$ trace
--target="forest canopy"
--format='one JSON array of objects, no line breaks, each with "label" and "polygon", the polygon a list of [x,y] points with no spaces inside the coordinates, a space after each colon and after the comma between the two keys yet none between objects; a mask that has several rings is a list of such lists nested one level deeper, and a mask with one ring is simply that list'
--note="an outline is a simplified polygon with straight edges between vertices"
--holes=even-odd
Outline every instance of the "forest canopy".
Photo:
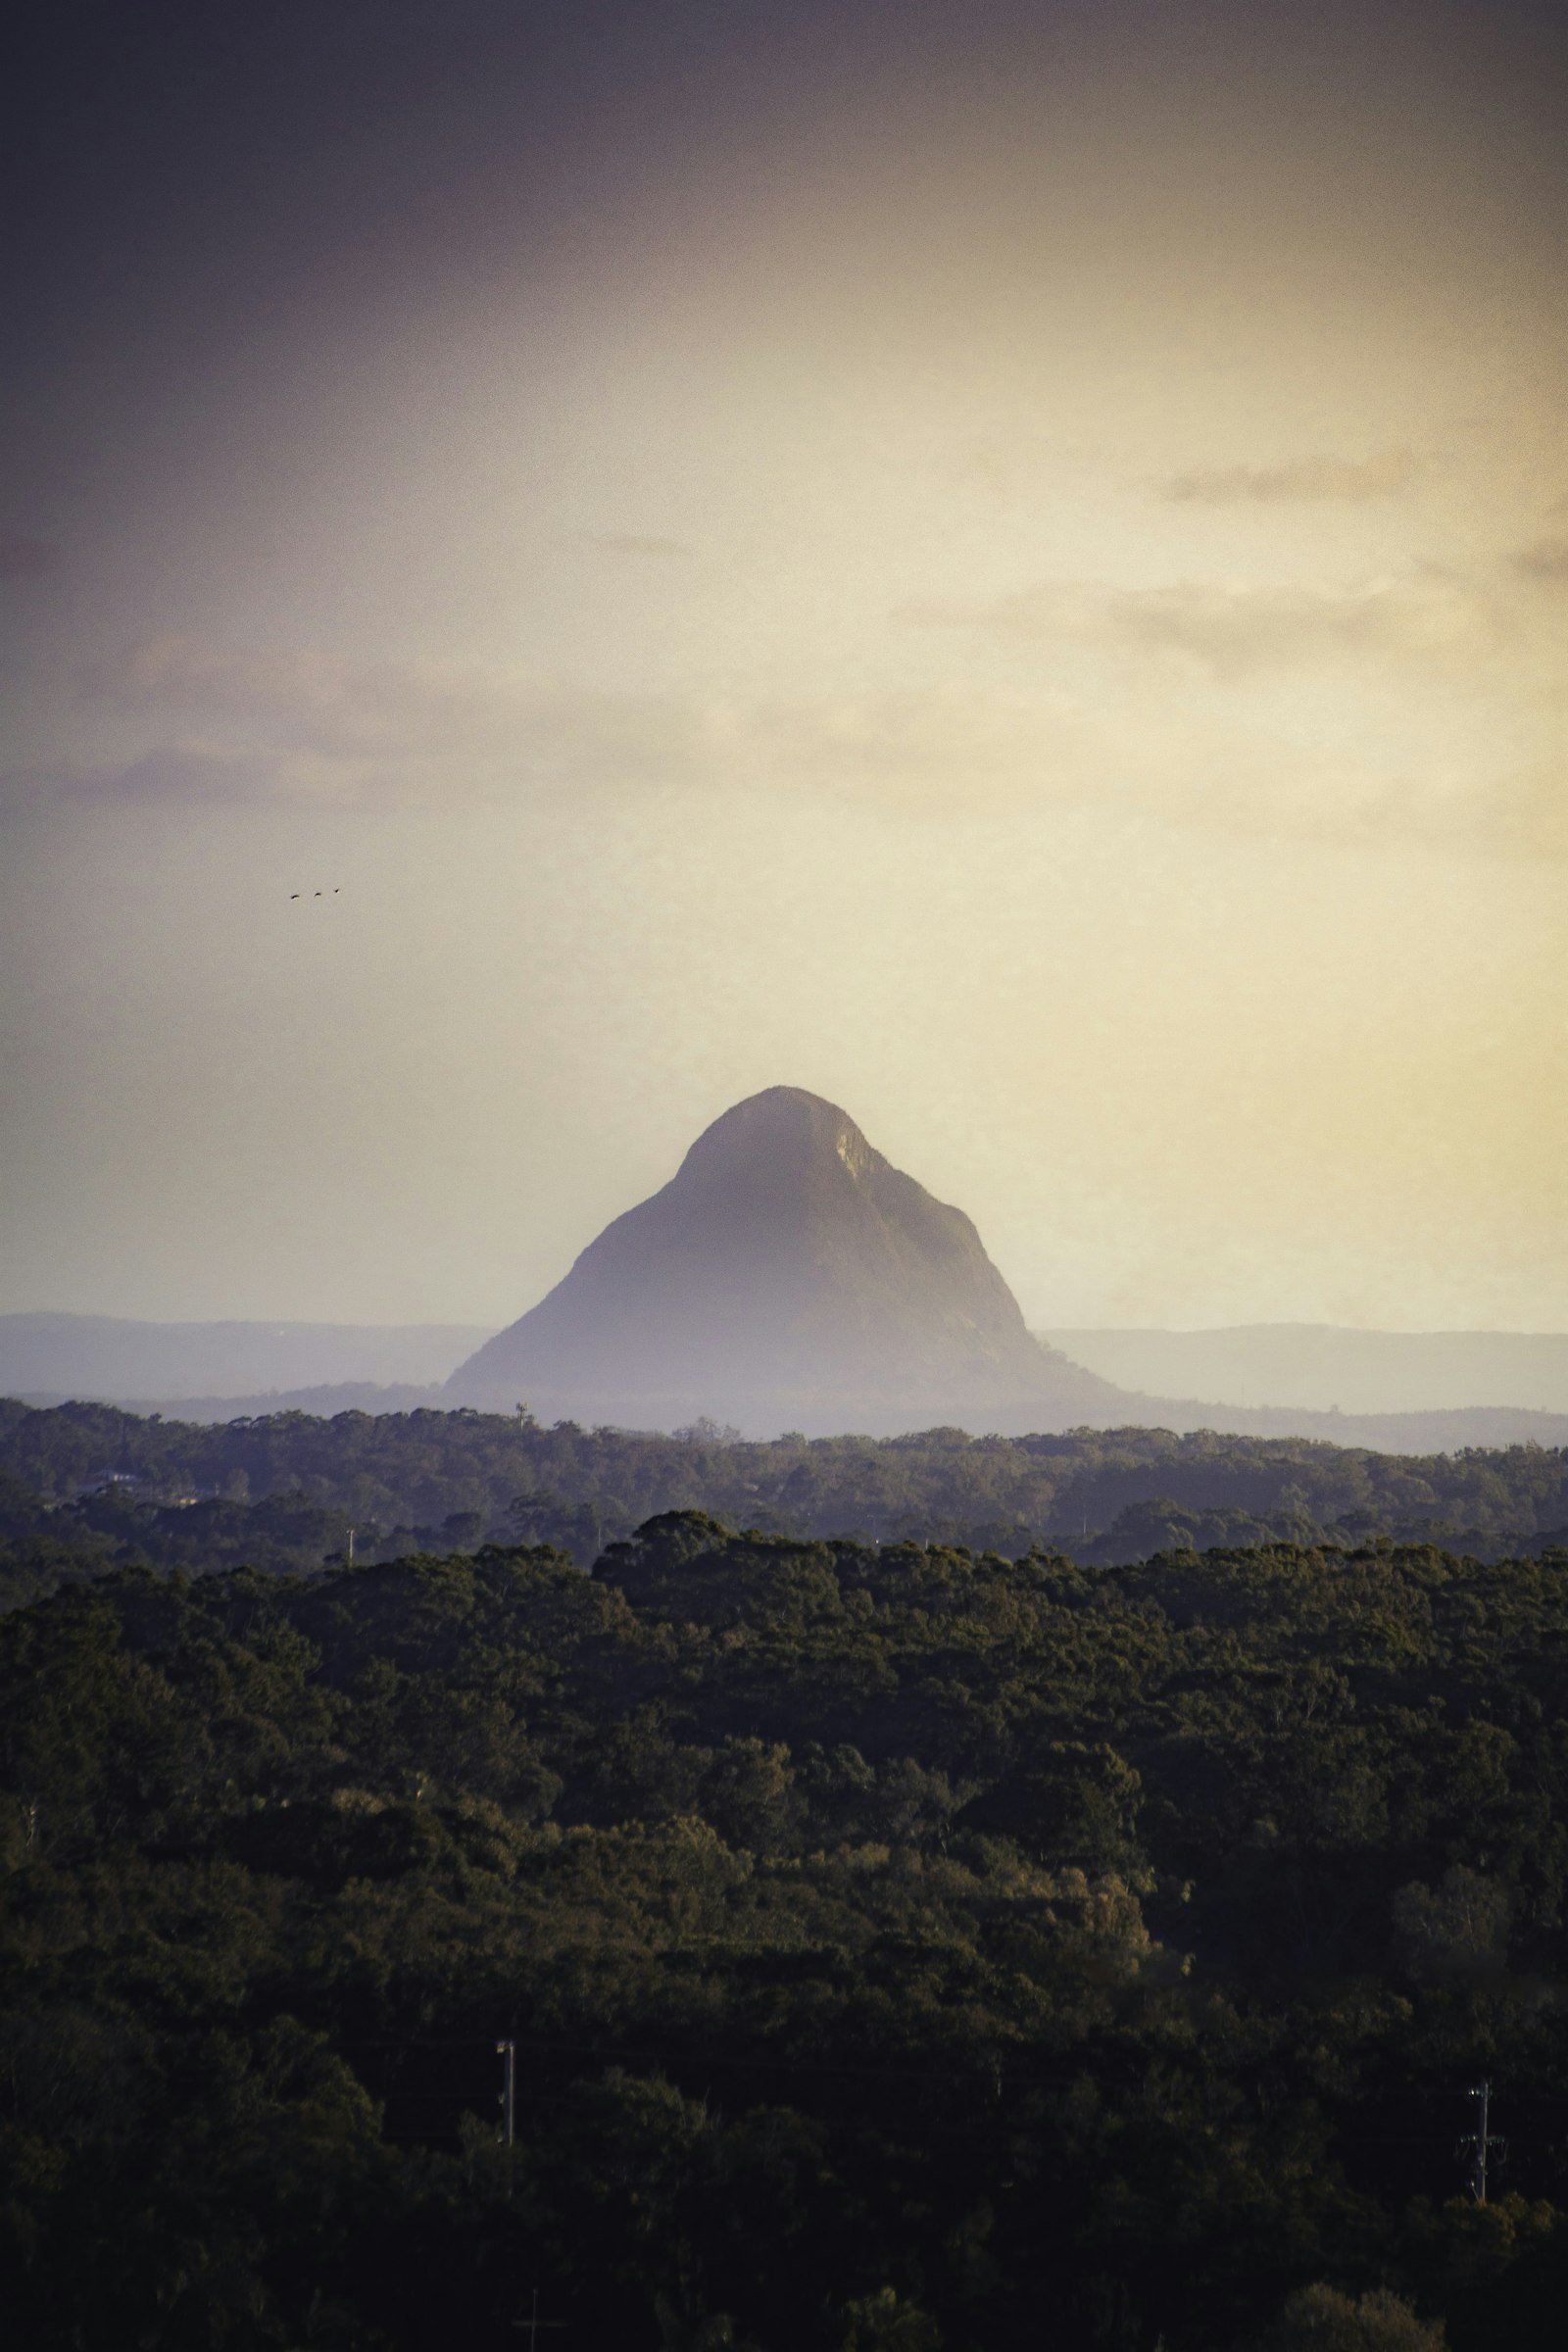
[{"label": "forest canopy", "polygon": [[938,1428],[888,1441],[854,1436],[745,1442],[708,1422],[672,1435],[537,1424],[530,1416],[430,1411],[319,1419],[293,1412],[210,1426],[167,1422],[89,1403],[41,1410],[0,1401],[0,1607],[32,1598],[63,1578],[134,1563],[198,1571],[240,1564],[303,1573],[337,1555],[365,1562],[419,1551],[472,1551],[486,1541],[556,1544],[584,1567],[655,1514],[703,1509],[731,1526],[807,1539],[936,1542],[1016,1557],[1043,1544],[1090,1565],[1130,1562],[1166,1547],[1346,1544],[1388,1536],[1494,1559],[1568,1541],[1568,1452],[1529,1446],[1412,1458],[1310,1442],[1135,1429],[1004,1438]]},{"label": "forest canopy", "polygon": [[[657,1516],[583,1570],[549,1544],[499,1544],[303,1575],[109,1569],[0,1623],[4,2240],[19,2335],[27,2343],[379,2347],[514,2341],[537,2295],[562,2343],[989,2352],[1047,2343],[1136,2352],[1349,2345],[1361,2352],[1533,2352],[1557,2343],[1568,2278],[1568,1555],[1465,1558],[1429,1544],[1271,1543],[1097,1566],[1038,1544],[1017,1558],[947,1544],[745,1535],[688,1508]],[[498,2145],[499,2040],[515,2045],[516,2144]],[[1495,2134],[1487,2203],[1473,2196],[1481,2083]]]}]

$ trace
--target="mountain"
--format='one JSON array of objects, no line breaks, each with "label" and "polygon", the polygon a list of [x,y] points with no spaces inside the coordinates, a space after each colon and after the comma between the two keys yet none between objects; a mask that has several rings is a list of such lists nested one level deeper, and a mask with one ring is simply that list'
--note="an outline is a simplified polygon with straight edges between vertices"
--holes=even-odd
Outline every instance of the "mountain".
[{"label": "mountain", "polygon": [[736,1104],[697,1138],[670,1183],[605,1228],[547,1298],[473,1353],[446,1384],[449,1400],[492,1406],[526,1399],[534,1409],[652,1426],[710,1416],[754,1428],[891,1430],[1024,1410],[1036,1427],[1084,1418],[1118,1399],[1114,1388],[1037,1343],[970,1220],[886,1161],[843,1109],[802,1090],[776,1086]]},{"label": "mountain", "polygon": [[52,1401],[71,1397],[114,1401],[199,1397],[250,1399],[264,1393],[304,1390],[343,1383],[419,1387],[442,1381],[485,1334],[484,1328],[466,1325],[356,1326],[287,1322],[153,1323],[99,1315],[33,1312],[0,1315],[0,1394]]},{"label": "mountain", "polygon": [[1568,1337],[1562,1334],[1468,1331],[1386,1332],[1308,1324],[1279,1324],[1198,1330],[1102,1329],[1054,1330],[1037,1335],[1095,1372],[1131,1390],[1222,1400],[1226,1406],[1287,1408],[1387,1415],[1498,1408],[1568,1414]]}]

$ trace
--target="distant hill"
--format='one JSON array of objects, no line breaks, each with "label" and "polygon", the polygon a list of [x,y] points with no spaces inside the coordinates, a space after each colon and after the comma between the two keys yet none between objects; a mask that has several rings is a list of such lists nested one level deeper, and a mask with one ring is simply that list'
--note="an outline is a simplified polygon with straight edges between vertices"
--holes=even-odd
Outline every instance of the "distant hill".
[{"label": "distant hill", "polygon": [[1213,1400],[1229,1406],[1399,1416],[1491,1407],[1568,1415],[1568,1335],[1475,1332],[1394,1333],[1297,1323],[1184,1331],[1146,1329],[1054,1329],[1036,1335],[1104,1378],[1134,1391]]},{"label": "distant hill", "polygon": [[326,1419],[348,1412],[386,1415],[405,1414],[420,1410],[449,1410],[443,1384],[380,1384],[365,1382],[341,1382],[292,1390],[257,1392],[251,1395],[118,1400],[128,1409],[163,1415],[166,1419],[202,1424],[296,1413]]},{"label": "distant hill", "polygon": [[[1568,1415],[1499,1407],[1398,1414],[1341,1414],[1297,1408],[1242,1407],[1116,1390],[1104,1384],[1102,1400],[1089,1406],[1047,1400],[997,1402],[969,1416],[969,1434],[1017,1438],[1071,1429],[1141,1436],[1162,1432],[1283,1440],[1298,1439],[1393,1455],[1425,1455],[1519,1446],[1554,1448],[1568,1446]],[[108,1400],[174,1422],[211,1425],[295,1413],[325,1420],[344,1413],[396,1416],[417,1412],[450,1415],[454,1400],[444,1387],[344,1383],[292,1391],[270,1391],[248,1396]],[[751,1436],[769,1437],[809,1424],[808,1435],[903,1436],[921,1420],[913,1411],[901,1417],[862,1396],[836,1401],[796,1397],[781,1399],[769,1419],[749,1415]],[[675,1430],[713,1418],[693,1411],[690,1396],[627,1398],[616,1411],[613,1399],[553,1400],[544,1406],[549,1418],[569,1422],[579,1409],[593,1426],[646,1434]],[[34,1396],[22,1401],[48,1405],[66,1399]]]},{"label": "distant hill", "polygon": [[80,1397],[205,1423],[289,1412],[392,1414],[469,1404],[511,1412],[522,1398],[544,1419],[664,1431],[711,1417],[761,1438],[787,1430],[889,1436],[945,1423],[1001,1434],[1134,1427],[1320,1441],[1400,1454],[1568,1442],[1568,1335],[1377,1332],[1298,1323],[1198,1331],[1059,1329],[1032,1335],[968,1218],[891,1166],[841,1109],[798,1089],[774,1088],[734,1107],[697,1140],[670,1185],[609,1226],[542,1304],[494,1338],[475,1325],[365,1326],[277,1322],[158,1323],[54,1312],[0,1315],[0,1392],[41,1406]]},{"label": "distant hill", "polygon": [[605,1228],[543,1302],[482,1347],[448,1381],[449,1400],[504,1408],[518,1399],[583,1419],[666,1427],[708,1413],[760,1433],[783,1426],[885,1432],[945,1420],[991,1426],[1002,1409],[1049,1427],[1114,1408],[1112,1388],[1036,1342],[969,1218],[892,1166],[842,1109],[805,1091],[777,1086],[733,1106],[696,1140],[670,1183]]},{"label": "distant hill", "polygon": [[268,1394],[326,1388],[337,1384],[424,1387],[441,1382],[486,1334],[486,1327],[456,1324],[367,1326],[290,1322],[156,1323],[103,1316],[38,1312],[0,1315],[0,1392],[39,1399],[77,1397],[125,1402],[175,1398],[251,1400]]}]

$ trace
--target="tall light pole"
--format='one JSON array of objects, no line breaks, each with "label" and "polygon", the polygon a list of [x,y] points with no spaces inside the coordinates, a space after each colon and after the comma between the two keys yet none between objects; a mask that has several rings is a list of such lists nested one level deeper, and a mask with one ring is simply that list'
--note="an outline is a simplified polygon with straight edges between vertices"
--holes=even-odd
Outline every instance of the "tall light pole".
[{"label": "tall light pole", "polygon": [[504,2057],[503,2087],[499,2101],[503,2111],[501,2143],[510,2149],[514,2143],[515,2096],[515,2042],[512,2038],[497,2041],[496,2052]]},{"label": "tall light pole", "polygon": [[1469,2181],[1472,2196],[1478,2204],[1485,2205],[1488,2200],[1488,2180],[1490,2150],[1494,2147],[1504,2147],[1501,2137],[1490,2133],[1490,2105],[1492,2085],[1489,2077],[1471,2088],[1469,2095],[1479,2103],[1479,2129],[1460,2142],[1461,2147],[1473,2150]]}]

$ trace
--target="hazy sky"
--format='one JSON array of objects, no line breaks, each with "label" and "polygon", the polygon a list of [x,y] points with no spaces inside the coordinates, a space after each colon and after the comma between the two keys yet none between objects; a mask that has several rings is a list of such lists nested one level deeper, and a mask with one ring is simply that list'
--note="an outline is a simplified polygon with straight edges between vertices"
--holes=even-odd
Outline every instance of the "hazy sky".
[{"label": "hazy sky", "polygon": [[5,386],[0,424],[0,1076],[4,1105],[3,1306],[148,1315],[511,1320],[733,1100],[783,1081],[839,1101],[893,1160],[967,1210],[1036,1323],[1312,1320],[1568,1329],[1568,47],[1560,9],[1138,5],[595,6],[288,2],[57,12],[6,98]]}]

